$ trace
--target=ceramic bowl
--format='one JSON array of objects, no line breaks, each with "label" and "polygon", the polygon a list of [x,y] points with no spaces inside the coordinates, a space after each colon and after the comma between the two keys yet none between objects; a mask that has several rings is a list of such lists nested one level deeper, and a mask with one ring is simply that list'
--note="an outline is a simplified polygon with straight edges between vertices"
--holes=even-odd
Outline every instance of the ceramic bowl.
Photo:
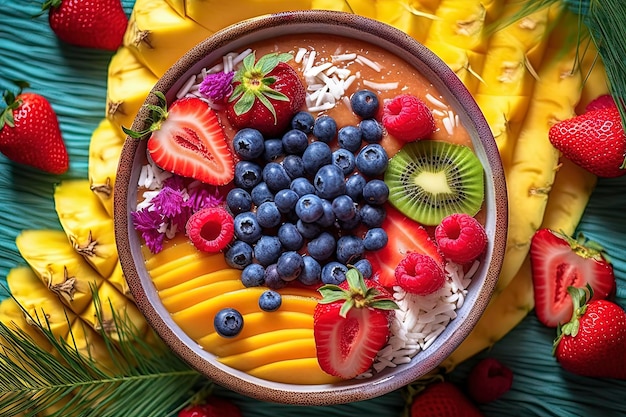
[{"label": "ceramic bowl", "polygon": [[[250,43],[287,34],[317,33],[338,35],[363,40],[382,47],[406,60],[430,81],[451,105],[470,135],[476,153],[485,168],[485,224],[489,242],[484,262],[474,277],[469,293],[457,316],[429,348],[419,353],[407,364],[387,369],[371,378],[351,380],[335,384],[317,385],[293,385],[262,380],[220,364],[213,355],[203,350],[176,325],[162,304],[144,264],[140,238],[134,229],[130,214],[136,207],[138,175],[146,154],[146,141],[128,139],[124,145],[115,186],[115,229],[121,264],[133,296],[149,323],[170,348],[192,367],[224,387],[261,400],[306,405],[324,405],[359,401],[382,395],[402,387],[434,370],[468,335],[487,306],[498,277],[504,253],[507,225],[507,207],[506,188],[500,157],[489,127],[471,95],[449,67],[428,49],[404,33],[385,24],[356,15],[325,11],[295,11],[260,17],[238,23],[209,37],[189,51],[158,81],[153,90],[164,92],[170,103],[175,97],[175,93],[188,78],[232,50],[242,49]],[[136,118],[132,128],[137,131],[146,128],[147,109],[143,108]],[[151,94],[145,103],[157,104],[155,96]]]}]

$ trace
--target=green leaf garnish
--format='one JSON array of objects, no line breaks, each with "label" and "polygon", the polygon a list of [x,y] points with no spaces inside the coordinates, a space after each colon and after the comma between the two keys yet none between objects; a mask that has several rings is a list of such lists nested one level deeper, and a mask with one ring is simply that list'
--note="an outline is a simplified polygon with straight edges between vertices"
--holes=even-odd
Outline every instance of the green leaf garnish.
[{"label": "green leaf garnish", "polygon": [[331,284],[322,285],[318,290],[322,296],[322,300],[317,301],[321,304],[328,304],[336,302],[343,302],[340,311],[340,316],[346,317],[348,312],[352,308],[372,308],[384,310],[391,310],[399,308],[393,299],[383,295],[379,290],[373,287],[368,287],[363,276],[360,271],[355,268],[350,268],[346,275],[346,280],[348,284],[348,289],[344,289],[337,285]]},{"label": "green leaf garnish", "polygon": [[276,81],[275,77],[267,75],[274,70],[279,63],[288,61],[294,58],[292,55],[287,53],[273,53],[265,55],[255,62],[255,53],[253,52],[244,58],[241,68],[236,72],[233,78],[233,82],[238,83],[229,99],[229,102],[237,101],[233,107],[237,116],[244,114],[251,110],[254,104],[257,100],[270,111],[276,123],[277,119],[276,111],[270,100],[283,101],[289,101],[288,97],[282,93],[275,90],[271,87]]}]

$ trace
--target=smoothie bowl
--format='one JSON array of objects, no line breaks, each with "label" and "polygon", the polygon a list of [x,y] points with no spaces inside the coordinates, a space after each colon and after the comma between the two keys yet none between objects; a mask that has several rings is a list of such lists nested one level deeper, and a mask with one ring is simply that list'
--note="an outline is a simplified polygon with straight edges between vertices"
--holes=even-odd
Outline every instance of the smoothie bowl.
[{"label": "smoothie bowl", "polygon": [[160,337],[191,366],[225,387],[262,400],[307,405],[335,404],[363,400],[396,390],[433,370],[466,338],[488,304],[502,264],[507,226],[506,188],[499,155],[491,132],[474,100],[452,71],[430,51],[393,27],[357,15],[324,11],[295,11],[248,20],[217,33],[190,50],[157,83],[128,132],[116,180],[115,229],[121,264],[136,303]]}]

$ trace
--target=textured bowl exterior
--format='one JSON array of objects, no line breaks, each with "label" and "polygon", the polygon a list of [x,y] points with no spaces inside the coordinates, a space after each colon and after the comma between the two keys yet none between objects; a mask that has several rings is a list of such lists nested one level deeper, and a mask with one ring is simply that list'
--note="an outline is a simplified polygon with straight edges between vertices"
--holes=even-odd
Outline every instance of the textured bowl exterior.
[{"label": "textured bowl exterior", "polygon": [[[152,90],[164,92],[169,102],[173,101],[175,93],[190,76],[226,53],[257,41],[288,34],[313,33],[326,33],[363,40],[382,47],[404,59],[419,71],[436,87],[452,106],[471,136],[476,153],[485,168],[486,231],[490,238],[484,263],[474,277],[464,305],[457,311],[458,315],[428,349],[417,354],[409,364],[386,370],[369,379],[353,380],[327,385],[292,385],[263,380],[220,364],[213,355],[205,351],[176,325],[162,304],[144,265],[140,239],[133,227],[130,212],[136,209],[138,175],[146,149],[146,141],[127,138],[122,152],[115,185],[115,229],[120,261],[131,291],[139,307],[149,323],[170,348],[191,366],[224,387],[264,401],[306,405],[326,405],[359,401],[382,395],[402,387],[434,370],[468,335],[486,308],[496,284],[504,255],[508,217],[506,186],[499,153],[490,129],[472,96],[450,68],[428,49],[404,33],[383,23],[357,15],[338,12],[307,10],[268,15],[241,22],[214,34],[189,51],[161,78]],[[133,130],[145,129],[148,111],[143,107],[132,125]],[[151,93],[145,103],[157,104],[157,98]]]}]

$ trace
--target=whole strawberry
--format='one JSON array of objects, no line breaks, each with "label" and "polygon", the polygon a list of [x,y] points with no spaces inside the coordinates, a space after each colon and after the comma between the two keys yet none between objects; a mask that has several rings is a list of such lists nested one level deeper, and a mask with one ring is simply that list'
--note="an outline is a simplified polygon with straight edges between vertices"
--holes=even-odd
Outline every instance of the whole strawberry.
[{"label": "whole strawberry", "polygon": [[239,408],[232,402],[226,399],[212,395],[207,398],[205,402],[201,404],[192,405],[185,408],[178,413],[178,417],[241,417],[242,414]]},{"label": "whole strawberry", "polygon": [[589,286],[586,292],[584,288],[569,287],[568,290],[573,300],[574,310],[571,321],[558,327],[553,352],[562,368],[570,372],[581,375],[591,377],[626,379],[626,312],[618,305],[609,301],[603,300],[594,301],[587,303],[588,299],[593,293]]},{"label": "whole strawberry", "polygon": [[266,138],[282,135],[289,125],[294,115],[301,109],[305,102],[306,92],[296,71],[285,63],[293,57],[289,54],[278,54],[274,53],[265,55],[255,62],[255,54],[251,53],[243,61],[242,66],[236,73],[233,79],[234,90],[228,101],[228,105],[226,109],[229,122],[237,129],[241,129],[245,127],[258,129]]},{"label": "whole strawberry", "polygon": [[[12,92],[6,91],[3,96],[7,106],[0,114],[0,152],[12,161],[34,167],[53,174],[61,174],[67,171],[69,164],[69,157],[63,141],[56,114],[47,99],[40,95],[33,93],[23,93],[20,92],[16,97]],[[20,83],[20,88],[27,85]]]},{"label": "whole strawberry", "polygon": [[457,386],[449,382],[444,381],[431,384],[423,391],[416,396],[411,404],[410,413],[410,417],[479,417],[483,415],[480,411]]},{"label": "whole strawberry", "polygon": [[318,288],[323,297],[316,307],[314,314],[314,337],[316,345],[318,362],[322,370],[331,375],[346,379],[351,379],[366,371],[371,367],[378,352],[389,339],[391,319],[397,306],[387,291],[371,281],[366,282],[360,272],[353,268],[348,271],[345,281],[339,285],[328,284]]},{"label": "whole strawberry", "polygon": [[626,135],[622,125],[619,111],[616,106],[600,107],[577,116],[554,124],[549,131],[549,139],[553,146],[561,152],[563,156],[571,160],[576,164],[598,176],[607,178],[616,177],[626,174],[624,163],[626,151]]},{"label": "whole strawberry", "polygon": [[49,25],[58,38],[67,43],[83,47],[115,51],[122,43],[124,34],[128,23],[128,19],[122,7],[120,0],[46,0],[41,10],[49,10]]},{"label": "whole strawberry", "polygon": [[513,381],[513,371],[498,360],[494,358],[485,358],[477,363],[471,370],[467,380],[467,388],[469,396],[477,403],[481,404],[485,404],[496,400],[511,389]]}]

